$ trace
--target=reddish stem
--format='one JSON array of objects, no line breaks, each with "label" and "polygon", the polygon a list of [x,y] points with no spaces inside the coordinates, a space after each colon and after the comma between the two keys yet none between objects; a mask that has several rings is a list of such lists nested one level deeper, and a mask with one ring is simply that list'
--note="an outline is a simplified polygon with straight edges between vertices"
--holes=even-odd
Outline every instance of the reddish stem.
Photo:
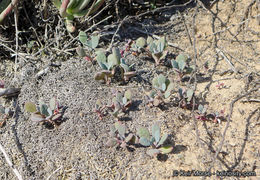
[{"label": "reddish stem", "polygon": [[70,0],[63,0],[61,5],[60,8],[60,14],[63,18],[64,17],[68,14],[66,12],[68,4],[69,4]]},{"label": "reddish stem", "polygon": [[11,12],[14,7],[18,2],[18,0],[12,0],[12,1],[7,7],[0,15],[0,24],[2,22],[7,15]]}]

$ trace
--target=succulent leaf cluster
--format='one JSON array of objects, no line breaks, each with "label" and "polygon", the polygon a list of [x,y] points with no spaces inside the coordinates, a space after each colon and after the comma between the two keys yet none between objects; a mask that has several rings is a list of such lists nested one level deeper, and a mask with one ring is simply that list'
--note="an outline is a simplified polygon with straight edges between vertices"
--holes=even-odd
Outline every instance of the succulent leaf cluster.
[{"label": "succulent leaf cluster", "polygon": [[136,72],[131,70],[133,65],[131,65],[129,66],[126,62],[124,58],[121,57],[121,54],[119,49],[115,47],[112,49],[112,53],[107,56],[106,56],[104,51],[97,51],[96,54],[96,59],[98,63],[102,70],[102,71],[96,73],[94,78],[96,79],[94,80],[104,80],[104,82],[109,83],[110,83],[112,77],[114,77],[117,71],[118,72],[119,70],[119,73],[121,80],[126,81],[127,81],[132,77],[136,75]]},{"label": "succulent leaf cluster", "polygon": [[91,14],[96,12],[102,5],[105,1],[105,0],[61,0],[52,0],[54,5],[59,9],[59,12],[62,17],[66,18],[66,27],[69,33],[70,32],[74,32],[76,29],[73,23],[74,18],[82,17],[87,15],[91,15]]},{"label": "succulent leaf cluster", "polygon": [[31,113],[32,113],[30,118],[31,118],[32,121],[37,122],[48,122],[55,126],[58,120],[60,120],[62,116],[61,112],[59,111],[59,107],[60,108],[58,103],[55,98],[50,99],[50,100],[48,105],[44,103],[44,102],[40,100],[38,106],[32,102],[26,102],[25,105],[25,110]]},{"label": "succulent leaf cluster", "polygon": [[127,110],[132,104],[132,94],[130,90],[126,90],[125,92],[116,91],[118,92],[114,93],[114,98],[113,96],[111,105],[103,105],[99,99],[96,102],[94,112],[98,113],[99,118],[102,119],[102,118],[106,113],[107,110],[110,110],[110,114],[114,116],[114,117],[118,119],[124,115]]},{"label": "succulent leaf cluster", "polygon": [[107,147],[119,147],[126,148],[136,143],[136,139],[137,137],[132,133],[128,133],[126,129],[126,126],[119,121],[117,122],[115,122],[110,128],[110,137],[106,144]]},{"label": "succulent leaf cluster", "polygon": [[192,100],[194,96],[194,90],[190,88],[185,90],[186,89],[179,88],[178,92],[179,94],[179,106],[185,109],[191,109],[193,104],[192,105]]},{"label": "succulent leaf cluster", "polygon": [[130,90],[128,90],[123,93],[119,92],[117,92],[115,96],[112,100],[112,104],[114,108],[114,110],[111,114],[115,117],[121,117],[123,115],[127,108],[131,106],[132,102],[132,95]]},{"label": "succulent leaf cluster", "polygon": [[146,40],[144,37],[142,37],[138,38],[135,43],[132,44],[131,49],[134,51],[139,53],[143,51],[145,49],[149,56],[151,56],[155,61],[156,65],[159,65],[161,62],[166,56],[168,52],[166,50],[167,45],[166,38],[164,37],[159,38],[161,39],[155,40],[150,36],[148,36]]},{"label": "succulent leaf cluster", "polygon": [[139,127],[137,131],[137,135],[140,137],[139,142],[142,146],[146,146],[147,147],[151,146],[154,148],[147,151],[147,154],[151,156],[155,156],[159,154],[166,154],[171,152],[173,148],[171,145],[165,145],[166,139],[167,141],[168,136],[169,135],[165,134],[161,136],[161,132],[160,128],[158,124],[154,124],[152,127],[152,134],[150,134],[149,130],[145,127]]},{"label": "succulent leaf cluster", "polygon": [[77,54],[81,57],[85,57],[90,55],[87,55],[86,50],[87,50],[89,54],[92,54],[92,50],[93,52],[97,46],[99,45],[99,41],[100,37],[97,35],[93,35],[89,37],[88,37],[86,33],[82,31],[80,31],[78,36],[79,40],[83,46],[82,48],[82,46],[78,46],[76,49]]},{"label": "succulent leaf cluster", "polygon": [[152,85],[154,89],[150,92],[148,96],[149,98],[149,103],[150,103],[154,106],[158,106],[165,101],[163,100],[166,99],[170,97],[175,87],[173,82],[172,82],[167,78],[163,75],[161,74],[153,78],[152,83]]},{"label": "succulent leaf cluster", "polygon": [[193,69],[191,66],[189,66],[188,56],[184,54],[179,54],[176,58],[175,60],[171,60],[171,64],[174,69],[174,71],[176,71],[179,75],[181,77],[185,74],[191,73]]},{"label": "succulent leaf cluster", "polygon": [[139,127],[137,130],[136,134],[134,133],[129,133],[126,128],[126,126],[119,121],[111,125],[109,134],[110,136],[106,144],[107,147],[118,147],[127,148],[131,145],[139,145],[147,147],[152,147],[152,149],[147,150],[147,154],[154,157],[158,155],[159,154],[166,154],[172,152],[173,148],[173,146],[165,143],[169,135],[165,134],[164,133],[161,137],[161,131],[159,125],[155,124],[152,127],[152,134],[150,134],[149,130],[145,127]]}]

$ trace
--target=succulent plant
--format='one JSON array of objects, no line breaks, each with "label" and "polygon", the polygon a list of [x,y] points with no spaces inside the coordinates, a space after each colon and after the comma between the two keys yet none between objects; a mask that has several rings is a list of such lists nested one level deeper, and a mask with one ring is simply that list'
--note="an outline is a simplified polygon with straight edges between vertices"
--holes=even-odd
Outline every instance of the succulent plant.
[{"label": "succulent plant", "polygon": [[113,97],[112,102],[110,105],[106,105],[102,104],[100,100],[98,99],[96,102],[94,110],[98,115],[101,120],[105,115],[109,111],[111,115],[112,115],[116,118],[119,118],[123,116],[127,109],[131,106],[132,102],[132,94],[130,90],[128,90],[124,92],[125,93],[119,91],[115,92]]},{"label": "succulent plant", "polygon": [[0,23],[2,23],[6,16],[12,11],[14,7],[19,1],[20,0],[3,0],[1,1],[0,2]]},{"label": "succulent plant", "polygon": [[62,0],[52,0],[54,5],[59,9],[59,12],[62,17],[66,18],[66,27],[69,32],[74,32],[76,29],[73,24],[73,22],[74,18],[86,16],[96,12],[105,1],[105,0]]},{"label": "succulent plant", "polygon": [[194,69],[193,68],[189,66],[188,60],[188,56],[184,54],[179,54],[176,58],[175,60],[171,60],[171,64],[174,69],[179,75],[179,76],[181,79],[183,75],[187,73],[192,73],[190,72]]},{"label": "succulent plant", "polygon": [[163,100],[166,99],[170,97],[174,88],[174,83],[161,74],[153,78],[152,83],[152,87],[153,85],[154,90],[151,91],[148,96],[149,98],[149,103],[152,103],[152,105],[157,106],[158,106],[165,101]]},{"label": "succulent plant", "polygon": [[[88,60],[92,61],[94,57],[93,57],[95,50],[97,47],[98,46],[100,37],[97,35],[93,35],[89,37],[88,37],[86,33],[82,31],[80,31],[78,36],[79,40],[83,46],[83,48],[81,45],[76,48],[76,50],[77,54],[81,57],[85,57],[86,60]],[[87,54],[86,52],[87,50]]]},{"label": "succulent plant", "polygon": [[162,37],[158,40],[153,40],[153,42],[151,38],[149,44],[147,48],[149,53],[153,58],[155,61],[156,65],[158,65],[162,62],[160,61],[163,60],[166,56],[168,52],[166,51],[165,51],[167,44],[166,39],[165,37]]},{"label": "succulent plant", "polygon": [[171,145],[165,145],[166,139],[167,141],[168,135],[166,134],[165,133],[162,137],[160,128],[158,124],[154,124],[152,127],[152,132],[151,136],[149,131],[146,127],[142,127],[138,128],[137,133],[137,134],[139,137],[139,142],[142,146],[146,146],[147,147],[151,146],[154,148],[147,151],[147,154],[151,156],[155,156],[159,154],[166,154],[171,152],[173,148]]},{"label": "succulent plant", "polygon": [[156,65],[159,65],[161,62],[166,56],[168,52],[165,50],[167,46],[166,38],[164,37],[162,37],[158,40],[154,40],[152,37],[148,36],[147,39],[146,39],[142,37],[138,38],[131,46],[131,50],[136,51],[134,52],[141,53],[142,51],[142,50],[146,49],[146,50],[151,57],[155,60]]},{"label": "succulent plant", "polygon": [[110,137],[106,144],[107,147],[120,147],[125,148],[129,147],[129,145],[135,144],[136,140],[137,137],[132,133],[128,133],[125,125],[118,121],[119,122],[114,123],[110,128]]},{"label": "succulent plant", "polygon": [[116,92],[115,96],[112,100],[112,105],[114,110],[111,114],[115,117],[117,118],[122,116],[126,110],[126,109],[130,107],[132,103],[132,94],[130,90],[128,90],[123,93],[119,92]]},{"label": "succulent plant", "polygon": [[121,54],[119,49],[114,47],[112,50],[112,54],[109,54],[106,58],[105,52],[101,51],[97,51],[96,54],[96,59],[98,63],[102,70],[102,71],[99,72],[95,74],[95,80],[103,80],[108,83],[109,83],[111,78],[116,74],[116,70],[119,70],[121,78],[122,79],[125,81],[127,81],[132,77],[136,75],[136,73],[135,71],[131,71],[133,65],[130,66],[126,64],[125,59],[121,57]]},{"label": "succulent plant", "polygon": [[207,107],[205,104],[204,106],[200,104],[199,103],[198,110],[198,116],[197,114],[196,119],[201,120],[207,120],[206,114],[207,108]]},{"label": "succulent plant", "polygon": [[179,101],[179,106],[185,109],[191,109],[193,104],[192,103],[191,101],[194,96],[194,91],[195,90],[191,89],[184,90],[180,88],[179,89],[178,91],[180,100]]},{"label": "succulent plant", "polygon": [[141,53],[142,51],[143,49],[144,51],[145,46],[146,48],[147,43],[146,39],[143,37],[139,37],[133,44],[132,42],[131,49],[131,50],[136,51],[134,52]]},{"label": "succulent plant", "polygon": [[49,102],[49,106],[42,101],[39,102],[39,106],[37,106],[32,102],[26,102],[25,105],[25,110],[31,113],[32,113],[30,118],[31,118],[32,121],[37,122],[48,122],[53,125],[56,126],[59,119],[60,120],[62,116],[61,110],[60,112],[60,107],[57,101],[56,102],[56,98],[52,98]]}]

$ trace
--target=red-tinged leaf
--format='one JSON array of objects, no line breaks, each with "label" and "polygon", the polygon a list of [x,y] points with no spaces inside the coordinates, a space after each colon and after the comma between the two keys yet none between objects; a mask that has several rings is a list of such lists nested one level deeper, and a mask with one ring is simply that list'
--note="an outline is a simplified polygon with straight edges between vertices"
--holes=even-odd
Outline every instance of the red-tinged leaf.
[{"label": "red-tinged leaf", "polygon": [[153,157],[157,156],[160,152],[160,150],[158,149],[151,149],[146,152],[149,156]]},{"label": "red-tinged leaf", "polygon": [[0,80],[0,88],[4,88],[4,81],[2,80]]},{"label": "red-tinged leaf", "polygon": [[85,56],[85,60],[90,61],[90,63],[93,59],[89,56]]}]

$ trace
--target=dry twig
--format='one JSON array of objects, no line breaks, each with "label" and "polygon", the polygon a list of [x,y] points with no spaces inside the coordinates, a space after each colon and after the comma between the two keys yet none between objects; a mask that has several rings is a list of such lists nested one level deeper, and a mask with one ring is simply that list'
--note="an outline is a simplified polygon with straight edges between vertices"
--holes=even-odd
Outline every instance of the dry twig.
[{"label": "dry twig", "polygon": [[233,100],[230,104],[230,109],[228,117],[227,123],[225,127],[223,132],[221,141],[218,148],[217,148],[213,162],[208,171],[210,172],[212,168],[213,168],[217,158],[220,152],[221,151],[224,144],[225,138],[226,133],[231,121],[231,117],[233,112],[234,105],[238,100],[242,99],[242,98],[247,96],[253,92],[259,90],[260,86],[257,86],[259,87],[253,89],[246,93],[240,96]]},{"label": "dry twig", "polygon": [[22,180],[23,179],[21,175],[18,171],[14,166],[7,154],[3,146],[0,144],[0,150],[3,154],[9,166],[10,166],[14,173],[17,177],[19,180]]}]

